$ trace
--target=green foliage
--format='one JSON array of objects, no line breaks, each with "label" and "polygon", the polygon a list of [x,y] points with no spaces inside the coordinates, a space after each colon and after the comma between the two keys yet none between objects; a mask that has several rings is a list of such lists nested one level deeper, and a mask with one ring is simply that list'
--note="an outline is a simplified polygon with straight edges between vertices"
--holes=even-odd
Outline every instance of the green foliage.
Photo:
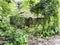
[{"label": "green foliage", "polygon": [[26,8],[33,5],[37,4],[39,1],[40,0],[23,0],[25,1],[21,4],[22,8]]},{"label": "green foliage", "polygon": [[31,11],[33,13],[37,14],[38,17],[39,14],[44,15],[43,28],[44,26],[43,30],[46,30],[50,28],[51,30],[52,26],[54,26],[53,31],[55,27],[56,28],[58,25],[58,14],[59,2],[58,0],[39,0],[41,1],[36,4],[31,6],[30,12]]},{"label": "green foliage", "polygon": [[3,44],[6,45],[13,45],[13,43],[5,43],[7,44]]},{"label": "green foliage", "polygon": [[20,16],[16,15],[14,16],[10,16],[10,24],[18,28],[23,28],[25,25],[25,17],[23,17],[19,15]]},{"label": "green foliage", "polygon": [[45,15],[45,16],[48,15],[56,15],[58,10],[58,6],[59,6],[58,0],[44,0],[46,1],[42,0],[40,2],[35,5],[31,7],[31,11],[35,13],[39,13]]},{"label": "green foliage", "polygon": [[[55,27],[57,27],[58,24],[58,15],[57,14],[58,14],[59,3],[58,3],[58,0],[38,0],[38,1],[37,0],[24,0],[24,3],[20,5],[22,6],[22,8],[24,8],[24,9],[26,8],[29,7],[31,12],[34,13],[35,15],[37,15],[37,16],[40,14],[42,15],[44,15],[44,19],[41,24],[33,25],[32,27],[24,26],[24,28],[21,29],[18,29],[16,26],[14,26],[10,24],[10,17],[9,16],[11,16],[11,15],[15,17],[13,17],[13,20],[12,20],[12,18],[11,18],[11,21],[13,21],[14,23],[16,23],[17,26],[20,27],[20,25],[23,25],[25,22],[24,22],[25,18],[23,18],[23,16],[21,18],[18,10],[14,7],[13,2],[10,3],[6,2],[6,1],[0,0],[0,36],[4,37],[5,40],[6,40],[6,38],[12,38],[10,39],[10,42],[8,42],[3,45],[25,45],[28,42],[28,38],[30,38],[30,34],[34,36],[40,36],[41,37],[51,36],[59,33],[59,29]],[[27,4],[27,3],[29,3]],[[30,6],[30,7],[29,6]],[[15,16],[14,15],[15,15]],[[15,22],[16,21],[16,22]]]},{"label": "green foliage", "polygon": [[14,7],[13,2],[9,3],[9,4],[5,1],[1,0],[0,3],[0,15],[4,17],[4,16],[8,16],[13,14],[13,12],[17,12],[14,10],[16,10],[15,5]]},{"label": "green foliage", "polygon": [[[17,28],[12,26],[10,23],[10,20],[9,20],[10,18],[9,17],[10,15],[13,15],[14,16],[14,14],[16,15],[17,13],[14,13],[14,12],[17,12],[15,11],[15,7],[14,7],[13,3],[10,3],[9,4],[7,2],[2,0],[0,1],[0,19],[2,20],[0,21],[0,36],[4,37],[4,40],[6,40],[6,38],[11,38],[10,40],[11,40],[11,43],[8,42],[3,45],[17,45],[18,44],[18,45],[23,45],[24,44],[25,45],[25,42],[27,42],[28,39],[28,35],[23,32],[21,32],[20,30],[17,30]],[[14,12],[13,12],[14,11]],[[18,20],[19,21],[19,20]]]},{"label": "green foliage", "polygon": [[[27,43],[28,39],[28,34],[25,33],[27,32],[23,32],[23,31],[19,29],[19,30],[16,28],[10,25],[9,24],[9,28],[8,29],[8,25],[4,27],[6,27],[6,28],[3,32],[3,29],[0,29],[0,36],[4,37],[4,39],[8,38],[12,38],[10,39],[11,41],[10,42],[12,43],[8,43],[8,42],[4,45],[12,45],[10,44],[14,45],[18,45],[16,44],[20,45],[21,44],[22,45],[26,43]],[[4,28],[3,26],[2,28]]]}]

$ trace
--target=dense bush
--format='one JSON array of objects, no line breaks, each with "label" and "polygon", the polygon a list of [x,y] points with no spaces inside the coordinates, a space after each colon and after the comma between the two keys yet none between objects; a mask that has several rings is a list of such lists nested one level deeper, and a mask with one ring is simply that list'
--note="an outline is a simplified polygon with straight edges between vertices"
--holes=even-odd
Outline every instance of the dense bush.
[{"label": "dense bush", "polygon": [[[27,43],[29,38],[32,36],[30,35],[42,37],[51,36],[59,33],[58,22],[58,11],[59,5],[57,0],[56,1],[54,0],[48,0],[50,1],[46,0],[44,0],[46,1],[42,0],[38,2],[34,1],[35,0],[31,1],[32,0],[28,1],[26,2],[28,2],[28,6],[31,12],[35,14],[36,16],[37,14],[37,17],[34,22],[34,18],[32,21],[29,19],[28,18],[26,22],[25,22],[25,18],[23,17],[24,16],[20,17],[20,11],[17,9],[16,8],[13,4],[13,1],[9,3],[7,2],[5,1],[7,0],[2,1],[4,0],[0,0],[0,36],[5,38],[2,40],[10,41],[8,42],[7,42],[3,45],[29,45]],[[40,14],[44,15],[44,19],[40,20],[41,19],[37,20],[38,18],[39,13]],[[21,6],[23,7],[26,6],[27,5],[25,1],[25,5],[24,6],[24,2]],[[26,23],[26,26],[25,24]],[[12,25],[13,24],[15,25]],[[30,26],[31,25],[33,26]],[[18,28],[19,27],[21,28]],[[22,28],[23,27],[25,28]],[[7,39],[8,38],[10,39]]]}]

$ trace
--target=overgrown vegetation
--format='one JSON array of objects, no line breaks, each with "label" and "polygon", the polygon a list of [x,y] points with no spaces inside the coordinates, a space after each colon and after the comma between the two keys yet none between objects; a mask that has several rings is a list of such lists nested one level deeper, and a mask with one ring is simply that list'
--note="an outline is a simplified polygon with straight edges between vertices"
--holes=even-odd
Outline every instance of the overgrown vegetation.
[{"label": "overgrown vegetation", "polygon": [[[58,10],[60,5],[58,4],[60,4],[59,1],[60,0],[36,0],[38,1],[34,0],[24,0],[24,2],[20,4],[21,3],[17,4],[20,5],[18,7],[20,8],[16,8],[16,6],[14,6],[14,1],[12,0],[9,1],[5,0],[0,0],[0,37],[5,37],[2,39],[9,42],[4,43],[4,45],[28,45],[28,43],[27,43],[30,38],[32,35],[36,37],[38,36],[42,38],[45,37],[49,36],[47,37],[55,35],[60,33],[60,29],[59,24],[60,26],[59,21],[60,20],[59,17],[60,19],[59,15],[59,11]],[[26,15],[24,16],[28,15],[26,13],[26,9],[27,9],[31,10],[29,12],[35,16],[37,16],[37,17],[32,18],[34,17],[27,17],[29,16],[26,17],[23,16]],[[41,17],[39,17],[40,13],[42,17],[43,16],[43,18]],[[27,1],[28,4],[26,4]],[[23,12],[21,12],[22,9]],[[28,13],[28,10],[27,11]]]}]

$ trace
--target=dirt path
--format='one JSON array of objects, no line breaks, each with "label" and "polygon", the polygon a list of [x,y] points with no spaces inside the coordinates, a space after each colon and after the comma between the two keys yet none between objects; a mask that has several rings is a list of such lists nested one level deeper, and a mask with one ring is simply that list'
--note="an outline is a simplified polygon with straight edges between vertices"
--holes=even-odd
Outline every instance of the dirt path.
[{"label": "dirt path", "polygon": [[29,40],[29,45],[60,45],[60,36],[51,36],[53,37],[42,39],[38,38],[37,40]]}]

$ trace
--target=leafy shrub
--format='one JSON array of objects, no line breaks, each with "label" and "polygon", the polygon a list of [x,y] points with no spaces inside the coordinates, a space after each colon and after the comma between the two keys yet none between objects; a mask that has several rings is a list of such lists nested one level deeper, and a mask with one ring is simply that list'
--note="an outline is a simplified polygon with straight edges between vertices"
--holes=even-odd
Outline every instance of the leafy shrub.
[{"label": "leafy shrub", "polygon": [[17,15],[15,16],[11,16],[10,19],[10,24],[11,24],[17,27],[22,28],[24,27],[25,23],[25,18],[23,17],[21,17]]}]

